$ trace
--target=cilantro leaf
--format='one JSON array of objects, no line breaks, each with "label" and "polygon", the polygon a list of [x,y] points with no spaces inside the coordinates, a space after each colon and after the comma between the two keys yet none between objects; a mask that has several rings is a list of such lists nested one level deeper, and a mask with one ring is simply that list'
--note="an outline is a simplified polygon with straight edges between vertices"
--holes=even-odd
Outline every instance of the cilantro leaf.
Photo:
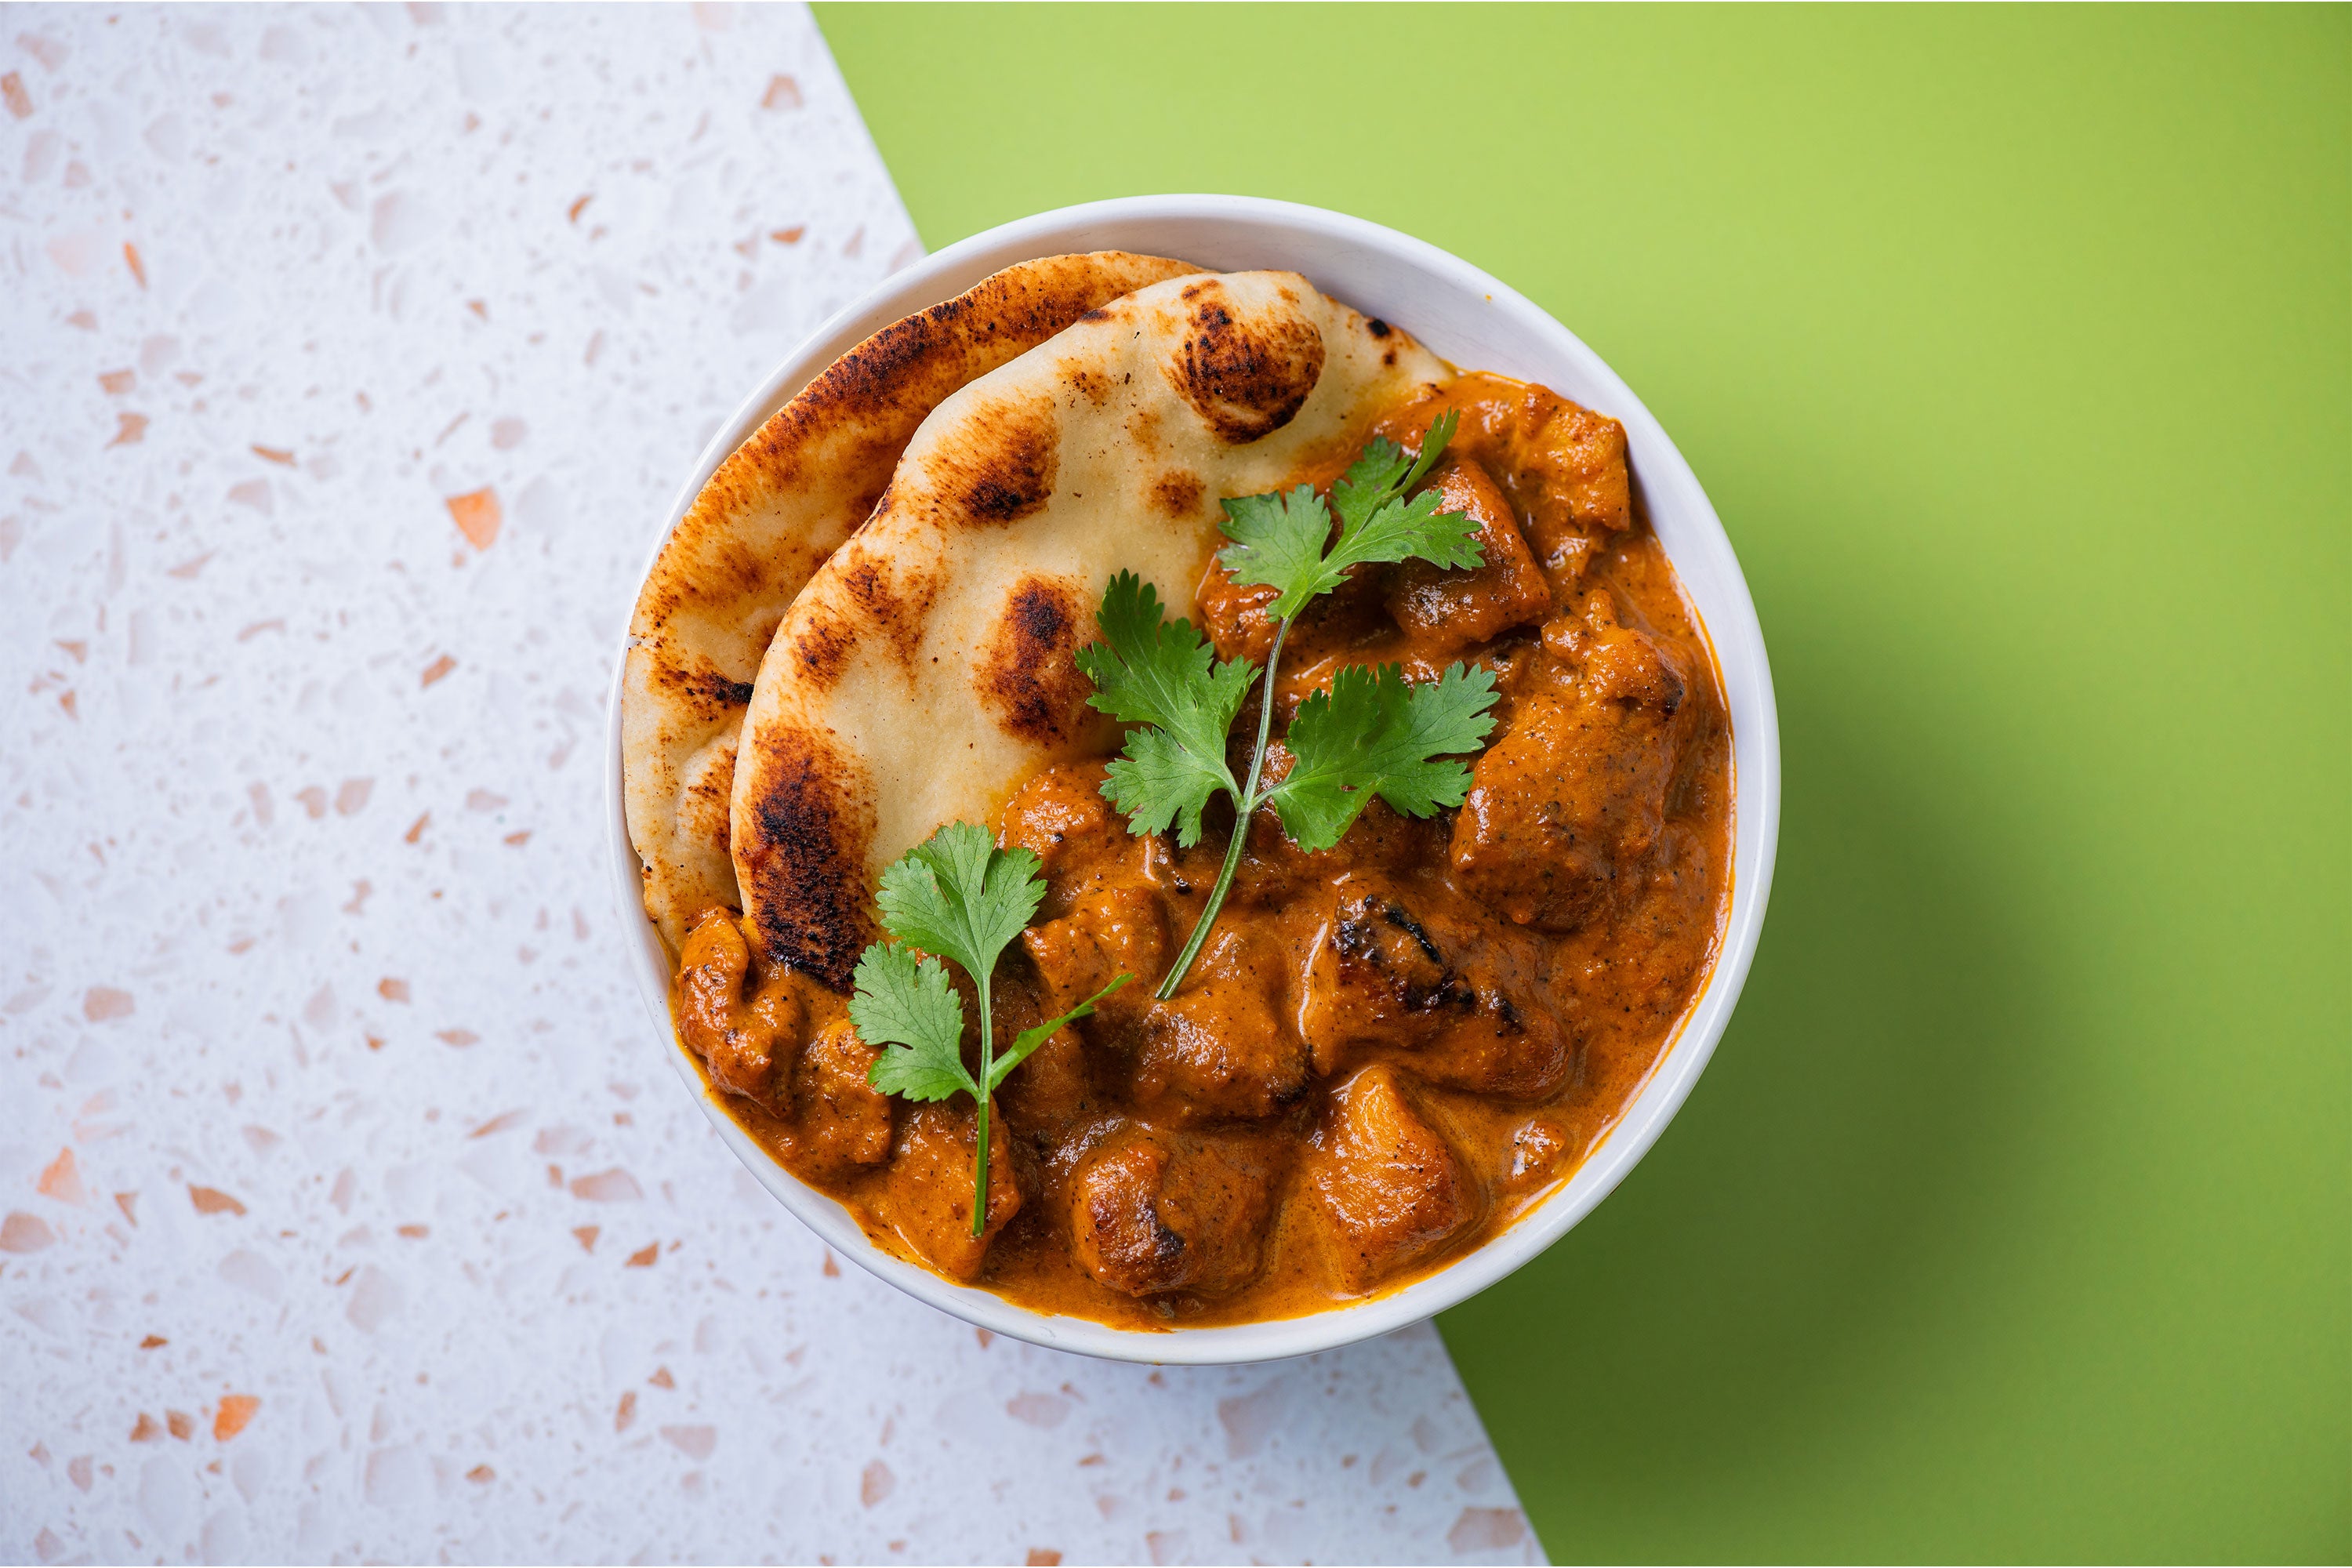
[{"label": "cilantro leaf", "polygon": [[919,1101],[942,1101],[960,1090],[979,1098],[976,1083],[963,1063],[961,1047],[964,1018],[962,1000],[938,958],[920,958],[901,945],[877,943],[867,947],[855,972],[855,993],[848,1005],[848,1014],[862,1040],[882,1052],[869,1071],[869,1080],[879,1091]]},{"label": "cilantro leaf", "polygon": [[1400,499],[1424,478],[1438,459],[1455,429],[1456,415],[1452,410],[1431,426],[1417,458],[1407,459],[1400,447],[1383,438],[1371,442],[1333,489],[1333,506],[1340,520],[1340,531],[1325,568],[1340,572],[1360,563],[1423,559],[1443,567],[1475,567],[1484,561],[1475,522],[1464,512],[1440,513],[1438,496],[1427,492],[1408,502]]},{"label": "cilantro leaf", "polygon": [[1239,794],[1227,771],[1211,771],[1197,753],[1188,751],[1165,731],[1144,729],[1129,736],[1127,753],[1110,763],[1102,792],[1117,809],[1129,816],[1129,832],[1144,836],[1166,831],[1172,823],[1178,824],[1179,843],[1187,848],[1196,845],[1202,837],[1203,810],[1211,797],[1221,790],[1230,795]]},{"label": "cilantro leaf", "polygon": [[1180,841],[1188,847],[1200,840],[1203,807],[1218,789],[1237,796],[1240,789],[1226,762],[1226,736],[1251,685],[1255,670],[1245,660],[1217,662],[1207,642],[1186,620],[1166,621],[1154,588],[1124,570],[1108,584],[1097,618],[1104,641],[1077,649],[1077,661],[1095,687],[1089,704],[1120,721],[1150,726],[1129,733],[1126,755],[1112,763],[1104,793],[1129,819],[1132,833],[1158,833],[1181,820]]},{"label": "cilantro leaf", "polygon": [[[1276,620],[1289,621],[1312,599],[1338,586],[1354,565],[1420,558],[1444,567],[1475,567],[1484,560],[1475,523],[1464,512],[1441,513],[1437,496],[1429,493],[1407,502],[1401,498],[1430,472],[1454,433],[1457,416],[1451,411],[1432,425],[1416,458],[1384,437],[1371,441],[1334,487],[1328,508],[1304,484],[1288,492],[1226,500],[1223,530],[1234,542],[1221,549],[1217,557],[1238,584],[1275,586],[1280,595],[1266,610]],[[1339,532],[1332,538],[1332,516],[1336,511]]]},{"label": "cilantro leaf", "polygon": [[1307,602],[1336,586],[1342,578],[1338,571],[1325,569],[1324,553],[1331,533],[1331,516],[1310,485],[1302,484],[1290,491],[1223,500],[1222,504],[1226,516],[1219,527],[1234,542],[1219,550],[1218,558],[1237,584],[1274,586],[1280,595],[1266,609],[1276,621],[1292,619]]},{"label": "cilantro leaf", "polygon": [[997,1060],[991,1073],[990,1088],[992,1091],[1011,1070],[1063,1027],[1094,1014],[1097,1003],[1135,978],[1131,973],[1121,973],[1095,994],[1064,1015],[1020,1033],[1013,1042]]},{"label": "cilantro leaf", "polygon": [[1490,670],[1454,664],[1435,684],[1408,685],[1397,665],[1344,668],[1336,674],[1328,691],[1313,694],[1297,710],[1286,742],[1296,761],[1289,774],[1268,793],[1287,834],[1305,850],[1320,850],[1336,845],[1375,794],[1407,815],[1424,818],[1442,807],[1460,805],[1466,794],[1471,772],[1465,763],[1435,759],[1478,750],[1493,727],[1494,676]]},{"label": "cilantro leaf", "polygon": [[1036,857],[1028,849],[998,850],[986,828],[966,821],[945,825],[883,872],[877,900],[883,923],[897,941],[951,958],[965,968],[984,998],[998,956],[1033,917],[1045,891]]},{"label": "cilantro leaf", "polygon": [[1333,502],[1344,531],[1359,529],[1384,502],[1412,489],[1433,468],[1455,431],[1459,416],[1451,409],[1429,426],[1417,458],[1407,458],[1400,447],[1383,437],[1372,440],[1333,488]]}]

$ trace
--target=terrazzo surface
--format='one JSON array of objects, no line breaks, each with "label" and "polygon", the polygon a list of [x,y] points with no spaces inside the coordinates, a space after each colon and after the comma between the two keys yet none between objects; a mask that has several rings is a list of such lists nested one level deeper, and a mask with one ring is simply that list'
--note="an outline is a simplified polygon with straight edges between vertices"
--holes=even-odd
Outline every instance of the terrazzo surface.
[{"label": "terrazzo surface", "polygon": [[625,965],[625,919],[608,902],[598,740],[625,605],[672,488],[734,405],[805,332],[920,248],[808,16],[800,10],[408,7],[306,10],[0,7],[0,1558],[25,1560],[1531,1561],[1538,1550],[1433,1331],[1272,1367],[1149,1371],[992,1341],[834,1260],[736,1165],[677,1083]]}]

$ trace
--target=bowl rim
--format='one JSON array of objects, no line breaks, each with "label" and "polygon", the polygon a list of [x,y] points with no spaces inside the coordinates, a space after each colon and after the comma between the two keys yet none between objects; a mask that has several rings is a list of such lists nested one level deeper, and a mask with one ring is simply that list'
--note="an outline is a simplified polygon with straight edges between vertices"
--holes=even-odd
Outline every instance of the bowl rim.
[{"label": "bowl rim", "polygon": [[[1777,711],[1760,625],[1733,547],[1696,476],[1654,416],[1602,359],[1534,301],[1449,252],[1398,231],[1327,209],[1265,198],[1181,193],[1090,202],[1033,215],[965,238],[885,278],[796,345],[712,437],[677,492],[629,596],[607,700],[605,805],[616,910],[635,933],[629,961],[663,1050],[720,1138],[774,1198],[832,1248],[908,1295],[977,1327],[1045,1347],[1149,1364],[1229,1364],[1282,1359],[1337,1348],[1420,1322],[1496,1283],[1548,1249],[1612,1193],[1656,1142],[1690,1094],[1729,1023],[1760,938],[1777,849],[1780,784]],[[1713,643],[1734,725],[1733,899],[1711,973],[1641,1089],[1575,1172],[1507,1229],[1437,1270],[1388,1291],[1305,1317],[1150,1331],[1036,1312],[984,1290],[957,1284],[877,1247],[841,1204],[791,1174],[740,1125],[677,1039],[669,1011],[668,951],[644,910],[640,866],[625,822],[620,705],[630,617],[660,549],[721,461],[827,364],[883,325],[951,296],[1012,262],[1075,250],[1129,248],[1188,255],[1159,232],[1190,224],[1305,248],[1356,250],[1432,281],[1482,296],[1549,354],[1576,364],[1627,430],[1638,481],[1654,517],[1667,496],[1683,542],[1668,558],[1703,556],[1713,572],[1703,632]]]}]

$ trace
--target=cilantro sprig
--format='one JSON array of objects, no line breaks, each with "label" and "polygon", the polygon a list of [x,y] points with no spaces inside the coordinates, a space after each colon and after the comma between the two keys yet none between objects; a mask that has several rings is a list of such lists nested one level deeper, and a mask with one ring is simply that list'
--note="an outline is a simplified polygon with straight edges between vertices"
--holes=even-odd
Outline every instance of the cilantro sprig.
[{"label": "cilantro sprig", "polygon": [[1415,817],[1463,803],[1471,773],[1463,762],[1438,760],[1477,750],[1493,727],[1494,676],[1486,668],[1453,665],[1435,684],[1408,685],[1399,666],[1345,668],[1298,708],[1286,740],[1294,764],[1281,782],[1261,788],[1271,732],[1273,680],[1288,630],[1309,602],[1340,585],[1351,566],[1420,558],[1444,567],[1476,567],[1483,560],[1475,522],[1463,512],[1440,512],[1435,493],[1403,499],[1433,468],[1456,426],[1451,411],[1432,426],[1416,456],[1382,438],[1370,442],[1323,501],[1311,487],[1224,500],[1226,544],[1217,557],[1237,583],[1277,590],[1266,611],[1277,623],[1265,667],[1266,688],[1245,781],[1237,783],[1226,758],[1226,738],[1258,672],[1246,658],[1221,662],[1189,620],[1166,621],[1154,589],[1124,571],[1108,584],[1097,619],[1102,641],[1077,650],[1078,664],[1095,685],[1090,705],[1133,728],[1101,788],[1138,835],[1175,830],[1183,847],[1200,842],[1205,805],[1221,791],[1235,803],[1236,822],[1225,858],[1202,914],[1155,994],[1171,998],[1203,945],[1239,868],[1254,812],[1271,803],[1288,837],[1309,852],[1335,846],[1375,795]]},{"label": "cilantro sprig", "polygon": [[[877,1090],[916,1101],[940,1101],[960,1092],[971,1095],[976,1106],[976,1169],[971,1235],[983,1234],[990,1158],[990,1096],[1012,1071],[1057,1030],[1094,1013],[1095,1004],[1134,977],[1124,973],[1065,1015],[1021,1032],[1001,1054],[993,1040],[992,984],[996,960],[1035,914],[1045,889],[1036,856],[1026,848],[998,849],[985,827],[959,821],[941,827],[883,872],[877,900],[882,923],[893,940],[868,945],[856,969],[848,1014],[862,1040],[881,1051],[867,1077]],[[963,1058],[964,1005],[939,955],[961,964],[974,986],[980,1007],[980,1071],[974,1076]]]}]

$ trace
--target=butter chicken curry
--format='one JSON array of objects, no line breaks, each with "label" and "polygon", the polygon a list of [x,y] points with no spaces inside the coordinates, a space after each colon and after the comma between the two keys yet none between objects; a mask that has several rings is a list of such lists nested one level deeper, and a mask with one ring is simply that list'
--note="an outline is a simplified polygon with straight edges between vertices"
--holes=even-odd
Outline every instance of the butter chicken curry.
[{"label": "butter chicken curry", "polygon": [[[881,1094],[843,997],[801,973],[756,962],[733,910],[710,909],[686,942],[676,995],[680,1034],[744,1124],[796,1175],[844,1203],[881,1247],[1031,1309],[1147,1329],[1304,1315],[1421,1276],[1494,1237],[1571,1173],[1614,1122],[1665,1048],[1712,962],[1729,893],[1731,784],[1728,725],[1709,646],[1656,540],[1632,506],[1622,426],[1536,386],[1471,374],[1385,413],[1360,440],[1291,480],[1327,489],[1369,435],[1412,448],[1449,409],[1459,427],[1424,485],[1477,524],[1481,565],[1447,570],[1415,561],[1360,568],[1293,626],[1274,687],[1274,733],[1342,667],[1393,664],[1422,683],[1459,661],[1494,672],[1496,722],[1460,807],[1415,820],[1375,799],[1332,849],[1303,853],[1264,807],[1209,941],[1171,1000],[1151,994],[1201,915],[1230,840],[1230,808],[1188,849],[1172,834],[1136,835],[1103,795],[1103,759],[1053,764],[1021,784],[994,823],[1000,845],[1034,851],[1048,891],[993,978],[999,1038],[1065,1012],[1122,972],[1138,977],[1022,1062],[994,1096],[985,1226],[975,1239],[971,1099],[916,1106]],[[1213,559],[1193,609],[1221,658],[1266,659],[1273,589],[1239,584]],[[1244,758],[1256,731],[1259,687],[1232,734]],[[1269,777],[1289,765],[1279,741],[1266,753]]]}]

